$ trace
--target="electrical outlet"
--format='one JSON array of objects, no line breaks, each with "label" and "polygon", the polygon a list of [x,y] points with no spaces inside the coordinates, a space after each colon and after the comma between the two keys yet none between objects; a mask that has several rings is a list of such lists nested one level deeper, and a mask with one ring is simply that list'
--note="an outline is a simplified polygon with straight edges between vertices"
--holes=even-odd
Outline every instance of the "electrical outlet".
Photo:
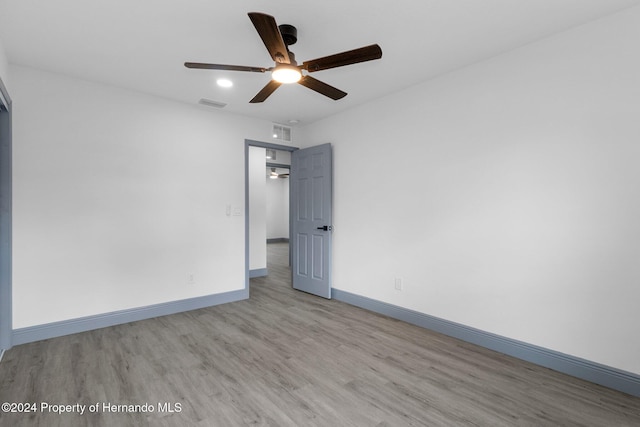
[{"label": "electrical outlet", "polygon": [[188,273],[187,276],[187,284],[192,285],[196,283],[195,280],[195,275],[192,273]]},{"label": "electrical outlet", "polygon": [[396,290],[401,291],[403,287],[402,278],[396,277],[394,281],[394,285]]}]

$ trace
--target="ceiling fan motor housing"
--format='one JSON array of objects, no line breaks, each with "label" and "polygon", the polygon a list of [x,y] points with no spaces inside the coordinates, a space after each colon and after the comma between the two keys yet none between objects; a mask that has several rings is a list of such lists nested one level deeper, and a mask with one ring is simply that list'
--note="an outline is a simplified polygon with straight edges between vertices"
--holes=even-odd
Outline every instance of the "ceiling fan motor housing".
[{"label": "ceiling fan motor housing", "polygon": [[282,36],[284,43],[288,46],[295,44],[297,41],[297,29],[293,25],[283,24],[278,27]]}]

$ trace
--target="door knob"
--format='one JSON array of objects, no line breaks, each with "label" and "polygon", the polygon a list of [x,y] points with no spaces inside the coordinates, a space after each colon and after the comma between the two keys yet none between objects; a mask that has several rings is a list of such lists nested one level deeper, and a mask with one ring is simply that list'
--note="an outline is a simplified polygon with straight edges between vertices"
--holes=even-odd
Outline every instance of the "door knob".
[{"label": "door knob", "polygon": [[330,231],[332,230],[332,226],[330,226],[324,225],[326,226],[317,227],[318,230]]}]

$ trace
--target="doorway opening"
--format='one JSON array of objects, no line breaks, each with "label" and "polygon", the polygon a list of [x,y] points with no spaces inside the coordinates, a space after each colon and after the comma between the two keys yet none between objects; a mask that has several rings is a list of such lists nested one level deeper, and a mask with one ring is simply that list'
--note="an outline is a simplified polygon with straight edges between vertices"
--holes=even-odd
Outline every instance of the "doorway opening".
[{"label": "doorway opening", "polygon": [[261,227],[266,227],[265,221],[259,216],[264,215],[264,211],[253,212],[252,205],[256,207],[264,196],[264,191],[253,192],[252,181],[254,171],[256,185],[265,185],[264,173],[266,149],[282,149],[291,153],[291,175],[289,179],[289,241],[288,246],[291,269],[291,283],[294,289],[329,299],[332,294],[332,236],[334,228],[332,223],[333,185],[333,175],[332,145],[328,143],[301,149],[256,141],[245,140],[245,290],[249,297],[250,277],[259,277],[267,275],[266,256],[266,230],[263,235],[254,232]]},{"label": "doorway opening", "polygon": [[[251,140],[245,140],[245,289],[249,291],[250,279],[268,275],[267,257],[277,253],[280,258],[285,251],[289,265],[291,255],[289,237],[291,232],[289,219],[290,211],[289,174],[291,153],[299,148],[283,145]],[[268,244],[279,246],[277,251],[268,251]]]},{"label": "doorway opening", "polygon": [[[266,235],[267,249],[266,253],[267,263],[267,274],[272,270],[270,266],[274,261],[273,257],[278,258],[277,264],[283,264],[290,265],[290,253],[289,249],[290,235],[290,187],[289,183],[290,169],[290,156],[282,156],[284,159],[276,159],[284,163],[274,163],[269,157],[269,150],[267,150],[267,159],[265,179],[266,183]],[[287,152],[273,150],[272,156],[279,158],[283,154],[290,154]],[[274,250],[277,246],[278,250]]]}]

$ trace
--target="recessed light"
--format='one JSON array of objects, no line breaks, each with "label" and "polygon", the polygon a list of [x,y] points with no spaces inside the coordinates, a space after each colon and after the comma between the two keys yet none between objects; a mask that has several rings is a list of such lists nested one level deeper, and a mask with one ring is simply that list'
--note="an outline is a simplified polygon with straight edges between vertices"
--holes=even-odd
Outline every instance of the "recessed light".
[{"label": "recessed light", "polygon": [[217,80],[217,82],[218,86],[226,88],[232,87],[233,86],[233,82],[231,80],[227,79],[221,79],[223,78]]}]

